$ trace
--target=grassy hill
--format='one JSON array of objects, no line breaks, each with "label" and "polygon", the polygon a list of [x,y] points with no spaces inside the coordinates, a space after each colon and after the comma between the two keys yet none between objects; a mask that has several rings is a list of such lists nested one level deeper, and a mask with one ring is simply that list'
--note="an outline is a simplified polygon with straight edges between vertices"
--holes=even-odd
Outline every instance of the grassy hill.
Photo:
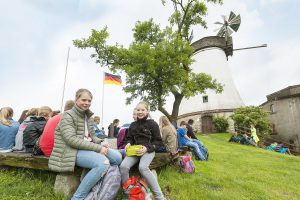
[{"label": "grassy hill", "polygon": [[[198,200],[205,199],[209,200],[226,199],[258,199],[256,200],[283,199],[295,200],[300,198],[300,157],[284,155],[249,146],[245,146],[233,143],[228,143],[229,134],[214,134],[206,136],[199,136],[199,138],[208,147],[210,154],[210,158],[208,162],[194,161],[196,166],[196,173],[192,174],[186,174],[178,173],[178,168],[174,166],[169,166],[161,170],[159,174],[159,182],[167,198],[171,200]],[[55,178],[55,174],[40,171],[17,169],[16,170],[0,171],[0,199],[65,199],[60,195],[53,195],[53,187]]]}]

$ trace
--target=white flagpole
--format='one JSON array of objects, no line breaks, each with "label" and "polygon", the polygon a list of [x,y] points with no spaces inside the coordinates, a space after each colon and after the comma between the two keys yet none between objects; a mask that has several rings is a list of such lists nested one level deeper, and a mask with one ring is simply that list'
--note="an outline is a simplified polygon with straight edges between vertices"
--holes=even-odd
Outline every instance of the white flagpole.
[{"label": "white flagpole", "polygon": [[63,90],[61,104],[61,112],[63,112],[62,108],[63,110],[63,103],[65,90],[66,80],[67,75],[68,63],[69,57],[70,47],[68,48],[67,59],[65,71],[65,75],[64,80]]},{"label": "white flagpole", "polygon": [[101,116],[101,130],[103,126],[103,120],[104,122],[103,117],[103,113],[104,105],[103,107],[104,103],[104,83],[105,77],[105,73],[103,70],[103,76],[102,80],[103,78],[102,85],[102,108],[101,113],[102,111]]}]

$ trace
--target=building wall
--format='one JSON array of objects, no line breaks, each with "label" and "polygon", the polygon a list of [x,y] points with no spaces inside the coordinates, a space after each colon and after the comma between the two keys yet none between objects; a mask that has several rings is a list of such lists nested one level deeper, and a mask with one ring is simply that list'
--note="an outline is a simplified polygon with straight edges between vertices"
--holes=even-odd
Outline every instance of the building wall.
[{"label": "building wall", "polygon": [[[177,122],[177,123],[179,127],[180,122],[183,121],[187,122],[189,119],[193,119],[194,120],[193,129],[197,132],[203,132],[202,127],[202,117],[205,116],[213,116],[211,117],[218,116],[222,116],[226,118],[227,118],[229,125],[227,132],[229,132],[233,133],[234,131],[234,121],[229,117],[234,113],[231,111],[219,111],[215,110],[217,111],[202,112],[198,112],[193,114],[187,115],[183,116],[185,117],[180,117]],[[215,132],[215,130],[212,131]]]},{"label": "building wall", "polygon": [[275,125],[275,130],[277,133],[276,138],[284,140],[288,142],[290,141],[288,140],[293,140],[295,144],[295,145],[300,146],[300,97],[291,97],[289,98],[288,98],[277,100],[270,101],[264,104],[262,107],[265,111],[269,112],[269,118],[271,122]]}]

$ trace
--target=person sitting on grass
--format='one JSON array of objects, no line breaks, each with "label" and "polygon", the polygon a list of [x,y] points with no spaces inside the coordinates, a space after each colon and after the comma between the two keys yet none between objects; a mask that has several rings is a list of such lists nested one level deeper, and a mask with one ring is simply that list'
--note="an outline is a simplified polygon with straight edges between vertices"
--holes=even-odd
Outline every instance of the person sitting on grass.
[{"label": "person sitting on grass", "polygon": [[179,146],[187,146],[193,148],[193,153],[194,153],[197,160],[206,160],[205,156],[203,154],[200,149],[202,145],[202,143],[198,140],[192,139],[187,136],[186,129],[185,125],[181,125],[180,128],[177,129],[177,134]]},{"label": "person sitting on grass", "polygon": [[240,144],[247,145],[249,144],[249,141],[248,136],[246,132],[244,132],[242,136],[243,136],[240,141]]},{"label": "person sitting on grass", "polygon": [[288,147],[287,147],[281,143],[278,143],[275,148],[275,151],[281,153],[282,154],[286,154],[286,153],[291,155],[291,153]]}]

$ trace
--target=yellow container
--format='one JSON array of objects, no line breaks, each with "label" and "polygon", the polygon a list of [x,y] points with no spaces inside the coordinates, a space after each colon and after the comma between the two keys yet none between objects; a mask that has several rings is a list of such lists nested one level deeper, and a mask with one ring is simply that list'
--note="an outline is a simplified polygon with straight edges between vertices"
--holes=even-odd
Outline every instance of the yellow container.
[{"label": "yellow container", "polygon": [[129,156],[137,156],[136,151],[142,149],[142,145],[133,145],[129,146],[126,150],[126,155]]}]

